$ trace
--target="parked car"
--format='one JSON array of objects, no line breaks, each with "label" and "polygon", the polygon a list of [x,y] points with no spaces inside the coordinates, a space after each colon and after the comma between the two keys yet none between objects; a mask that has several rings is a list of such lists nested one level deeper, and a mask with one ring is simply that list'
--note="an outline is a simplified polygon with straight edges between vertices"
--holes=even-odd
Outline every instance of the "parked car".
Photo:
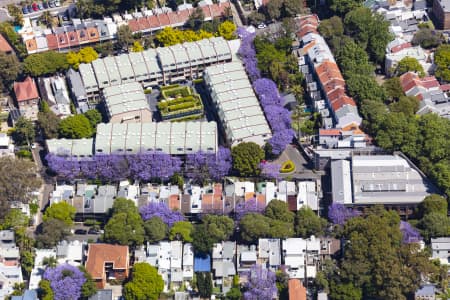
[{"label": "parked car", "polygon": [[90,228],[88,232],[88,234],[97,235],[95,234],[100,234],[100,230],[96,228]]},{"label": "parked car", "polygon": [[38,3],[38,6],[39,10],[43,10],[44,8],[45,7],[41,4],[43,3]]},{"label": "parked car", "polygon": [[76,229],[74,233],[78,235],[85,235],[87,234],[87,230],[81,229]]},{"label": "parked car", "polygon": [[30,13],[34,12],[33,11],[32,5],[28,5],[27,8],[29,12]]},{"label": "parked car", "polygon": [[50,8],[54,8],[55,7],[55,3],[53,1],[49,1],[49,3],[48,4]]},{"label": "parked car", "polygon": [[28,7],[22,7],[22,10],[23,14],[29,14],[30,13],[28,9],[26,8]]},{"label": "parked car", "polygon": [[42,4],[44,8],[44,9],[48,9],[49,7],[48,3],[44,1]]},{"label": "parked car", "polygon": [[62,6],[61,5],[61,2],[58,0],[55,1],[55,6],[58,7]]},{"label": "parked car", "polygon": [[38,4],[34,2],[32,5],[33,12],[34,11],[38,11],[39,9],[38,5],[36,5]]}]

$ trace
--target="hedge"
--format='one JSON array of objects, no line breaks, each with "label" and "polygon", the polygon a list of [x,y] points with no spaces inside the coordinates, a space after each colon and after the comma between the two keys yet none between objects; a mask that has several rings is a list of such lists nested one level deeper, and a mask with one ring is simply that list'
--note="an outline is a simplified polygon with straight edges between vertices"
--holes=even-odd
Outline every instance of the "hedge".
[{"label": "hedge", "polygon": [[161,93],[162,91],[175,88],[181,86],[178,84],[172,84],[174,85],[169,85],[161,87],[160,88]]},{"label": "hedge", "polygon": [[282,167],[281,165],[280,172],[283,173],[290,173],[294,171],[295,169],[295,164],[290,160],[283,162]]},{"label": "hedge", "polygon": [[177,95],[181,95],[181,97],[186,97],[192,94],[192,93],[189,87],[185,86],[181,87],[177,87],[169,89],[162,90],[161,93],[163,97],[164,98],[166,99],[170,97],[176,97]]}]

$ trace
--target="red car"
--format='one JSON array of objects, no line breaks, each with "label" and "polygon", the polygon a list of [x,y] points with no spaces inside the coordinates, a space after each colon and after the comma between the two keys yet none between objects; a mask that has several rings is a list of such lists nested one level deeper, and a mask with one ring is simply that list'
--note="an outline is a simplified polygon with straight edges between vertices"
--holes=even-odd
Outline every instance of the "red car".
[{"label": "red car", "polygon": [[32,6],[33,11],[38,11],[39,9],[38,5],[36,4],[38,3],[33,3]]}]

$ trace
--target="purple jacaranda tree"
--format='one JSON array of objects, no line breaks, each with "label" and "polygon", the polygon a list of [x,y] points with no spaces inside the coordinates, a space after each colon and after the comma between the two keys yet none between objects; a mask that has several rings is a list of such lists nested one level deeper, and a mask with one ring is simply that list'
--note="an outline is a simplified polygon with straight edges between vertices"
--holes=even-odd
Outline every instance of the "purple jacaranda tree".
[{"label": "purple jacaranda tree", "polygon": [[285,129],[285,130],[274,132],[272,137],[269,141],[269,142],[272,147],[272,152],[276,155],[281,154],[289,143],[291,143],[293,138],[294,138],[295,132],[291,129]]},{"label": "purple jacaranda tree", "polygon": [[264,107],[264,111],[267,119],[271,127],[274,132],[279,132],[287,129],[291,127],[291,113],[286,109],[280,106],[274,105],[267,105]]},{"label": "purple jacaranda tree", "polygon": [[265,209],[265,205],[262,204],[258,202],[256,198],[252,198],[248,200],[237,204],[236,204],[234,212],[235,212],[236,219],[239,220],[246,215],[250,213],[262,213]]},{"label": "purple jacaranda tree", "polygon": [[244,289],[245,291],[243,295],[245,300],[271,300],[277,298],[276,274],[268,269],[264,268],[260,265],[253,265],[250,270],[247,274],[247,281],[244,285]]},{"label": "purple jacaranda tree", "polygon": [[184,220],[184,216],[178,211],[174,211],[169,208],[165,203],[158,202],[152,202],[144,206],[140,207],[139,211],[143,220],[146,221],[154,217],[159,217],[170,229],[174,223]]},{"label": "purple jacaranda tree", "polygon": [[135,155],[131,155],[127,157],[131,175],[133,179],[144,181],[149,181],[154,178],[159,178],[166,179],[170,177],[175,173],[180,171],[181,167],[181,160],[177,157],[173,157],[168,154],[160,152],[154,153],[140,153]]},{"label": "purple jacaranda tree", "polygon": [[229,174],[232,164],[232,158],[230,149],[220,146],[214,160],[211,165],[207,166],[209,167],[209,172],[210,176],[213,180],[218,181],[222,180],[222,178]]},{"label": "purple jacaranda tree", "polygon": [[129,168],[127,160],[124,155],[116,154],[111,154],[107,155],[95,155],[94,160],[96,165],[97,173],[99,178],[105,181],[113,181],[117,182],[118,181],[123,180],[129,177]]},{"label": "purple jacaranda tree", "polygon": [[355,209],[345,207],[343,204],[337,203],[332,203],[328,208],[328,217],[334,224],[339,225],[343,225],[351,218],[359,216],[361,213],[357,210],[353,210]]},{"label": "purple jacaranda tree", "polygon": [[402,233],[402,243],[407,244],[421,242],[422,238],[418,230],[412,226],[409,222],[401,221],[400,222],[400,229]]},{"label": "purple jacaranda tree", "polygon": [[243,62],[247,72],[252,82],[253,81],[261,77],[260,69],[259,71],[258,67],[258,63],[256,57],[256,53],[253,42],[256,35],[256,33],[252,33],[248,32],[244,27],[240,27],[237,29],[237,33],[241,40],[241,44],[238,52]]},{"label": "purple jacaranda tree", "polygon": [[185,174],[188,178],[192,179],[197,182],[203,182],[207,179],[211,178],[216,181],[220,181],[224,176],[228,175],[232,164],[231,151],[227,148],[221,146],[216,154],[200,151],[192,154],[188,154],[186,158]]},{"label": "purple jacaranda tree", "polygon": [[255,91],[259,98],[260,102],[263,107],[267,105],[271,105],[284,106],[284,99],[280,95],[277,87],[274,81],[266,78],[260,78],[253,83],[253,87]]},{"label": "purple jacaranda tree", "polygon": [[280,179],[280,170],[281,166],[280,165],[275,163],[270,163],[266,162],[264,163],[260,163],[261,175],[266,178],[272,179],[276,179],[276,180]]},{"label": "purple jacaranda tree", "polygon": [[76,267],[72,266],[68,264],[65,264],[54,267],[56,268],[47,268],[44,273],[43,279],[50,281],[50,286],[54,294],[54,300],[78,300],[81,295],[81,289],[86,280],[84,274]]},{"label": "purple jacaranda tree", "polygon": [[78,177],[80,173],[80,167],[79,163],[77,159],[71,156],[60,156],[49,153],[45,158],[48,164],[48,167],[60,177],[67,180],[72,180]]},{"label": "purple jacaranda tree", "polygon": [[85,159],[87,158],[83,159],[80,159],[79,162],[80,170],[81,174],[84,178],[91,179],[96,179],[97,177],[97,166],[95,160],[94,160],[91,158]]}]

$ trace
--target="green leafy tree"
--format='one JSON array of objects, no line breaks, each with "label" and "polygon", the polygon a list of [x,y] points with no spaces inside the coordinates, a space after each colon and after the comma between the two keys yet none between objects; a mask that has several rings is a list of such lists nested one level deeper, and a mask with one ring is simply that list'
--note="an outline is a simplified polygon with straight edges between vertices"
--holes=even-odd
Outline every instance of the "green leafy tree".
[{"label": "green leafy tree", "polygon": [[146,235],[146,239],[151,243],[155,243],[164,239],[167,237],[168,227],[159,217],[154,217],[144,222],[144,228]]},{"label": "green leafy tree", "polygon": [[35,129],[32,121],[24,117],[19,117],[15,125],[14,130],[12,136],[16,144],[21,145],[29,145],[34,141],[35,135]]},{"label": "green leafy tree", "polygon": [[416,31],[412,40],[412,44],[415,46],[419,45],[424,48],[427,49],[434,48],[438,46],[442,43],[443,39],[442,35],[436,31],[428,28],[422,28],[417,31]]},{"label": "green leafy tree", "polygon": [[426,252],[419,250],[418,244],[402,244],[403,236],[399,225],[400,219],[396,211],[386,211],[382,206],[375,206],[366,212],[366,217],[356,217],[349,220],[344,227],[343,236],[347,241],[343,257],[330,273],[330,268],[325,268],[325,273],[330,281],[331,299],[393,299],[406,300],[408,295],[417,289],[422,280],[422,276],[432,276],[437,270],[430,261]]},{"label": "green leafy tree", "polygon": [[188,20],[186,23],[186,25],[190,28],[194,30],[198,30],[202,25],[204,22],[205,16],[203,11],[201,7],[198,7],[194,9],[194,10],[190,15]]},{"label": "green leafy tree", "polygon": [[26,214],[25,214],[19,209],[11,209],[5,214],[4,218],[1,221],[1,226],[2,230],[18,228],[22,227],[25,228],[27,227],[29,223],[29,219]]},{"label": "green leafy tree", "polygon": [[281,0],[276,0],[272,1],[269,1],[266,6],[266,9],[265,9],[268,16],[271,20],[276,20],[280,18],[281,14],[281,10],[283,3],[283,1]]},{"label": "green leafy tree", "polygon": [[344,33],[344,26],[341,18],[337,16],[330,17],[332,18],[322,20],[318,28],[318,29],[320,33],[324,38],[328,40],[332,38],[333,37],[341,37]]},{"label": "green leafy tree", "polygon": [[95,129],[98,124],[102,121],[102,116],[100,112],[96,109],[90,109],[84,113],[84,116],[88,119],[90,124],[91,124],[91,128]]},{"label": "green leafy tree", "polygon": [[289,299],[289,289],[288,291],[289,276],[288,274],[280,270],[276,272],[276,284],[280,300],[285,299],[285,300]]},{"label": "green leafy tree", "polygon": [[428,196],[420,203],[419,208],[419,212],[421,216],[424,216],[431,213],[438,213],[443,215],[447,215],[448,208],[448,204],[446,199],[445,198],[441,196],[436,194],[433,194]]},{"label": "green leafy tree", "polygon": [[4,52],[0,51],[0,68],[3,72],[0,72],[0,90],[4,90],[10,88],[13,81],[17,78],[21,71],[22,66],[18,59],[17,59],[16,55],[9,55]]},{"label": "green leafy tree", "polygon": [[412,116],[416,113],[419,108],[419,100],[417,97],[413,96],[401,96],[398,101],[395,102],[390,104],[389,107],[390,111],[395,112],[403,113],[406,116]]},{"label": "green leafy tree", "polygon": [[330,8],[337,14],[342,17],[344,16],[349,12],[353,10],[362,6],[363,1],[361,0],[330,0]]},{"label": "green leafy tree", "polygon": [[326,220],[321,218],[308,207],[303,207],[297,212],[296,219],[296,223],[295,228],[297,235],[303,238],[307,238],[312,235],[319,236],[323,235],[327,224]]},{"label": "green leafy tree", "polygon": [[53,268],[57,266],[58,262],[57,263],[56,257],[52,256],[48,257],[44,257],[43,262],[42,260],[42,265],[49,268]]},{"label": "green leafy tree", "polygon": [[89,63],[97,59],[98,58],[98,54],[94,48],[90,47],[84,47],[78,52],[81,57],[81,62],[84,63]]},{"label": "green leafy tree", "polygon": [[22,40],[21,36],[16,32],[14,28],[10,22],[3,22],[1,23],[0,24],[0,32],[9,42],[14,48],[20,59],[26,56],[27,56],[27,52],[26,47]]},{"label": "green leafy tree", "polygon": [[370,76],[358,74],[354,74],[349,76],[346,82],[349,94],[353,97],[359,102],[366,100],[373,100],[382,101],[386,98],[385,93],[382,87],[378,85],[378,84],[373,76]]},{"label": "green leafy tree", "polygon": [[127,25],[123,25],[119,27],[117,33],[117,45],[121,47],[123,49],[127,49],[134,43],[133,34],[129,26]]},{"label": "green leafy tree", "polygon": [[400,97],[404,96],[404,95],[399,77],[394,77],[387,79],[383,84],[383,88],[385,89],[386,93],[386,95],[389,101],[395,101],[399,100]]},{"label": "green leafy tree", "polygon": [[50,12],[50,11],[46,10],[48,11],[44,11],[39,18],[39,21],[49,28],[52,28],[55,24],[56,26],[55,18]]},{"label": "green leafy tree", "polygon": [[207,255],[211,250],[215,241],[209,234],[207,227],[203,224],[199,224],[194,227],[194,230],[191,235],[192,237],[192,244],[196,253],[203,256]]},{"label": "green leafy tree", "polygon": [[[46,139],[50,139],[57,138],[58,136],[58,131],[60,120],[56,114],[52,111],[49,109],[44,111],[39,111],[38,114],[38,123],[39,127],[42,131]],[[44,102],[48,109],[48,105],[46,101],[41,101],[43,104]]]},{"label": "green leafy tree", "polygon": [[205,298],[210,298],[212,294],[212,282],[211,273],[209,272],[197,272],[196,275],[196,282],[198,291],[200,295],[200,297]]},{"label": "green leafy tree", "polygon": [[52,75],[58,72],[62,72],[68,70],[69,66],[70,66],[67,60],[66,54],[53,51],[48,51],[46,52],[32,54],[26,57],[23,64],[23,68],[25,73],[35,77],[46,75]]},{"label": "green leafy tree", "polygon": [[422,66],[418,61],[416,58],[406,56],[406,57],[399,61],[396,68],[395,73],[398,76],[410,71],[417,73],[421,77],[425,76],[425,73]]},{"label": "green leafy tree", "polygon": [[246,143],[242,143],[232,148],[233,167],[240,175],[245,177],[250,176],[255,176],[259,175],[260,171],[259,164],[264,158],[264,152],[258,144],[251,142]]},{"label": "green leafy tree", "polygon": [[76,208],[64,201],[61,202],[55,203],[54,203],[46,209],[43,216],[43,220],[45,221],[51,218],[53,218],[59,220],[63,222],[68,226],[72,226],[76,211]]},{"label": "green leafy tree", "polygon": [[234,223],[232,219],[227,216],[215,215],[205,215],[202,219],[203,223],[210,235],[214,240],[215,244],[222,241],[228,240],[233,233],[234,229]]},{"label": "green leafy tree", "polygon": [[83,298],[87,299],[96,294],[97,290],[96,285],[91,275],[87,272],[86,268],[82,265],[81,265],[77,268],[79,268],[82,273],[83,271],[84,276],[86,280],[82,286],[81,289],[81,294]]},{"label": "green leafy tree", "polygon": [[171,178],[170,180],[171,184],[175,185],[179,187],[179,189],[183,189],[184,184],[184,180],[183,176],[178,173],[174,173]]},{"label": "green leafy tree", "polygon": [[38,296],[40,300],[53,300],[54,298],[54,294],[52,288],[51,290],[50,282],[47,280],[41,280],[39,283]]},{"label": "green leafy tree", "polygon": [[20,8],[14,4],[8,4],[7,7],[8,12],[11,17],[13,17],[13,23],[16,25],[22,26],[23,24],[23,14]]},{"label": "green leafy tree", "polygon": [[39,248],[46,248],[46,249],[54,247],[58,244],[57,243],[64,239],[70,235],[70,227],[64,222],[58,219],[49,218],[39,225],[37,232],[36,239],[38,249]]},{"label": "green leafy tree", "polygon": [[170,230],[169,237],[170,240],[181,240],[185,242],[192,242],[193,240],[191,236],[191,232],[193,231],[193,226],[190,222],[186,221],[179,221],[174,224]]},{"label": "green leafy tree", "polygon": [[131,279],[124,287],[124,294],[125,300],[155,300],[159,299],[159,294],[163,291],[164,287],[164,282],[162,278],[158,273],[156,268],[146,263],[136,263],[133,267]]},{"label": "green leafy tree", "polygon": [[[110,41],[106,41],[108,42],[104,42],[96,44],[94,47],[94,48],[98,54],[99,53],[101,57],[104,57],[115,54],[114,53],[114,46],[112,42]],[[80,0],[76,2],[79,3],[79,1],[83,1],[81,0]]]},{"label": "green leafy tree", "polygon": [[448,236],[450,233],[450,218],[446,215],[444,215],[438,212],[433,212],[425,215],[419,222],[418,226],[422,235],[426,240],[430,240],[431,238]]},{"label": "green leafy tree", "polygon": [[78,139],[91,137],[93,134],[93,129],[90,122],[88,118],[81,114],[77,114],[79,115],[70,116],[64,119],[60,122],[58,131],[61,138]]},{"label": "green leafy tree", "polygon": [[0,219],[4,218],[11,208],[11,203],[27,203],[31,202],[33,198],[32,191],[38,190],[42,183],[41,179],[36,176],[36,172],[37,172],[35,163],[28,160],[20,159],[16,159],[4,156],[0,158]]},{"label": "green leafy tree", "polygon": [[225,21],[219,25],[218,30],[218,35],[222,37],[227,40],[231,40],[235,38],[236,38],[235,33],[235,32],[237,28],[235,24],[233,22],[229,21]]},{"label": "green leafy tree", "polygon": [[369,58],[365,50],[351,39],[343,39],[343,41],[339,48],[335,50],[337,62],[338,62],[340,67],[346,78],[349,78],[350,76],[355,74],[367,76],[372,76],[374,73],[374,66],[369,62]]},{"label": "green leafy tree", "polygon": [[123,245],[127,245],[134,246],[143,244],[145,236],[144,223],[133,201],[123,198],[117,198],[113,205],[112,212],[112,216],[109,220],[104,229],[104,239],[111,243],[117,243]]},{"label": "green leafy tree", "polygon": [[374,62],[380,63],[384,60],[386,45],[392,40],[392,36],[388,29],[390,24],[384,18],[381,14],[373,13],[368,7],[359,7],[347,13],[344,19],[344,24],[345,32],[357,42],[361,47],[367,51]]},{"label": "green leafy tree", "polygon": [[446,81],[450,81],[450,45],[446,44],[445,45],[441,45],[436,49],[434,57],[434,63],[436,64],[437,68],[435,72],[436,77],[437,77],[442,80]]},{"label": "green leafy tree", "polygon": [[252,11],[247,17],[249,23],[253,25],[257,25],[260,24],[265,21],[265,17],[264,14],[260,13],[256,11]]},{"label": "green leafy tree", "polygon": [[249,243],[256,242],[259,238],[263,238],[268,237],[271,232],[270,223],[270,219],[260,214],[255,213],[251,213],[244,216],[240,221],[239,227],[241,239]]},{"label": "green leafy tree", "polygon": [[272,219],[290,223],[294,222],[295,215],[293,212],[289,211],[287,203],[283,201],[274,199],[270,201],[266,208],[264,213],[266,217],[268,217]]}]

